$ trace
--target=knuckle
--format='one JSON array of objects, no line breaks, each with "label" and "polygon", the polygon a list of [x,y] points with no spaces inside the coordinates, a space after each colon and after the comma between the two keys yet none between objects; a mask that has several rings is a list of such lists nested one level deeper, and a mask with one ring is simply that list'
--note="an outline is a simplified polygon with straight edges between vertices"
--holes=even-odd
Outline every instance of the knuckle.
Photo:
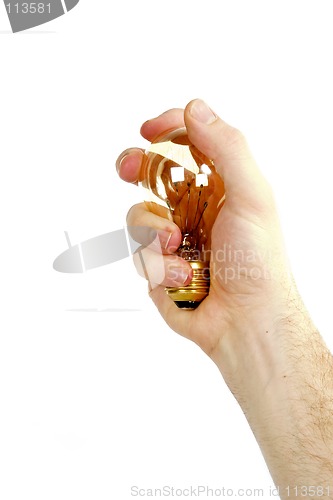
[{"label": "knuckle", "polygon": [[227,145],[240,151],[247,149],[247,141],[245,136],[242,131],[237,128],[229,126],[224,132],[224,139]]},{"label": "knuckle", "polygon": [[143,207],[143,203],[140,203],[133,205],[129,210],[126,217],[126,222],[128,226],[135,226],[140,225],[140,220],[142,212]]},{"label": "knuckle", "polygon": [[148,249],[142,247],[136,251],[133,256],[134,265],[139,275],[149,281],[155,283],[162,284],[165,279],[165,264],[164,259],[162,255],[158,256],[153,252]]}]

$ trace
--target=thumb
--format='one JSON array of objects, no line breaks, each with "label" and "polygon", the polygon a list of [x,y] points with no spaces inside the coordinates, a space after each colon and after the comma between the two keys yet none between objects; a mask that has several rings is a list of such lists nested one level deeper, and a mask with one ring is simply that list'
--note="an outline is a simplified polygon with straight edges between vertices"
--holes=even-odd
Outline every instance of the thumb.
[{"label": "thumb", "polygon": [[261,173],[252,155],[246,140],[240,131],[226,123],[213,112],[203,100],[195,99],[186,106],[184,116],[189,139],[198,149],[214,162],[215,167],[224,181],[228,203],[244,207],[245,204],[255,210],[263,211],[267,204],[271,205],[272,198],[270,186]]}]

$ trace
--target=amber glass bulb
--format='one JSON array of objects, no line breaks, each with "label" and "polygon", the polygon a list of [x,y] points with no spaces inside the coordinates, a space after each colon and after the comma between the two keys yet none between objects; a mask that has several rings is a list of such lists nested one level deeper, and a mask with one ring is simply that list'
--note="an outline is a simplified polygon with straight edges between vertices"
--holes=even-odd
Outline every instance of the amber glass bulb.
[{"label": "amber glass bulb", "polygon": [[146,151],[143,158],[141,184],[146,190],[146,202],[149,210],[156,214],[172,220],[176,223],[182,233],[182,240],[176,254],[188,261],[193,269],[193,278],[189,285],[177,288],[165,288],[168,294],[178,307],[185,309],[195,309],[208,294],[210,281],[209,266],[211,243],[211,231],[217,215],[225,200],[225,193],[223,181],[216,171],[213,163],[195,147],[190,143],[185,128],[174,130],[164,134],[155,140]]}]

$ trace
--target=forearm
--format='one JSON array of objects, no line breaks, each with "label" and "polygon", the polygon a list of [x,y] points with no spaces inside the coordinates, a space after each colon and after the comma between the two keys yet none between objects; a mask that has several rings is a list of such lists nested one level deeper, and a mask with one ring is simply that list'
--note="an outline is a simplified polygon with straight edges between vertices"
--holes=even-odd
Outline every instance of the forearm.
[{"label": "forearm", "polygon": [[241,331],[226,333],[212,357],[219,367],[227,383],[234,394],[246,416],[263,454],[275,484],[280,487],[281,498],[291,498],[295,493],[294,487],[309,486],[325,487],[322,498],[329,498],[327,492],[333,493],[333,369],[332,356],[313,324],[299,297],[295,295],[281,317],[271,320],[265,314],[261,326],[254,322]]}]

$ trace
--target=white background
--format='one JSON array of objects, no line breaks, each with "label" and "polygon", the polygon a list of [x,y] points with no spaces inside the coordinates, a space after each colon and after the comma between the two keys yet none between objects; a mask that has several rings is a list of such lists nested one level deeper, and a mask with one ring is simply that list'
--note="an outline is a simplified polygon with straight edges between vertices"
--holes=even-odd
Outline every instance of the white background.
[{"label": "white background", "polygon": [[140,1],[81,1],[73,11],[55,21],[25,33],[11,34],[4,6],[0,4],[0,171],[1,246],[0,449],[0,497],[4,500],[61,500],[129,499],[131,486],[149,487],[203,485],[215,488],[267,488],[273,484],[246,420],[213,364],[195,345],[168,330],[146,295],[146,284],[137,277],[130,259],[80,275],[62,275],[51,268],[54,258],[66,248],[65,229],[74,243],[124,226],[128,207],[140,199],[137,189],[118,180],[113,164],[124,147],[146,144],[139,134],[140,123],[171,107],[182,107],[195,96],[205,99],[218,114],[245,133],[262,170],[273,184],[296,280],[311,314],[327,343],[332,349],[332,186],[333,86],[332,57],[333,39],[331,1],[300,2],[196,0]]}]

